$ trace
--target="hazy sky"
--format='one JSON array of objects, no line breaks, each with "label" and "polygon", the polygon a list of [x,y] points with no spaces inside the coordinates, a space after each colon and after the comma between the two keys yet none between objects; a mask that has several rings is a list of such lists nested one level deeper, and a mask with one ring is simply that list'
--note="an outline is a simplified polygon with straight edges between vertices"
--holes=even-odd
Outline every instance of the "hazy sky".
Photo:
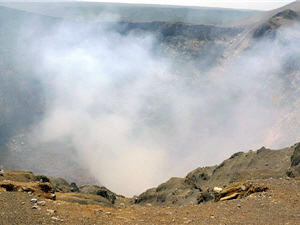
[{"label": "hazy sky", "polygon": [[90,1],[107,2],[130,3],[154,4],[177,5],[183,5],[187,6],[188,5],[195,6],[216,7],[233,8],[248,9],[269,10],[281,7],[294,1],[289,0],[233,0],[229,1],[219,0],[212,1],[202,0],[184,0],[186,1],[180,0],[82,0],[85,1]]},{"label": "hazy sky", "polygon": [[[269,10],[278,8],[295,1],[291,0],[229,0],[173,0],[78,0],[77,1],[96,2],[103,2],[122,3],[145,4],[150,4],[173,5],[192,6],[215,7],[229,8],[246,9]],[[13,0],[19,2],[26,2],[30,1],[35,2],[49,2],[49,0]],[[76,0],[51,0],[57,2],[76,1]],[[6,0],[0,0],[0,2],[9,2]]]}]

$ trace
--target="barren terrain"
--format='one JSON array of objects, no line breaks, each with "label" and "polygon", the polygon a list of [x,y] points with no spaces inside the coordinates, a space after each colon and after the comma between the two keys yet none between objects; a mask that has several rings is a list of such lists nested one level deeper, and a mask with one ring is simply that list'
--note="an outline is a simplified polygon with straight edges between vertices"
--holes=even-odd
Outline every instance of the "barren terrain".
[{"label": "barren terrain", "polygon": [[38,200],[46,201],[46,206],[40,206],[40,210],[32,209],[34,204],[29,201],[36,196],[30,196],[25,192],[0,192],[0,224],[297,224],[300,219],[300,179],[271,179],[260,180],[250,181],[255,185],[259,186],[264,185],[268,187],[268,191],[251,195],[245,198],[230,200],[219,202],[210,202],[197,205],[189,205],[166,207],[154,207],[150,205],[143,207],[136,205],[131,205],[125,206],[122,204],[117,208],[102,207],[98,205],[85,205],[59,200],[59,194],[56,201],[40,198],[38,196]]}]

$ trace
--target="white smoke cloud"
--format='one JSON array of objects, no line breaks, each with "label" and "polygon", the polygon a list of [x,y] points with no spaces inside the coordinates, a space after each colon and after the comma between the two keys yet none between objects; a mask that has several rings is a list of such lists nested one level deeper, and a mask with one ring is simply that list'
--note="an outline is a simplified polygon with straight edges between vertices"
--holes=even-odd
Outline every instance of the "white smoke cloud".
[{"label": "white smoke cloud", "polygon": [[[27,47],[30,56],[36,60],[36,70],[45,86],[47,109],[44,118],[39,126],[39,141],[44,142],[70,140],[80,158],[88,166],[95,177],[108,188],[119,193],[129,195],[137,194],[168,179],[172,176],[183,176],[196,167],[218,163],[236,151],[260,148],[268,139],[271,146],[274,141],[269,135],[274,124],[279,121],[278,106],[273,102],[274,91],[283,85],[277,75],[282,69],[282,46],[270,41],[258,42],[253,49],[231,58],[221,67],[210,70],[211,72],[197,76],[193,74],[176,74],[173,69],[174,63],[165,57],[155,54],[153,50],[157,43],[154,36],[147,34],[132,34],[122,35],[105,26],[95,28],[78,25],[64,24],[54,28],[54,34],[45,35],[38,40],[29,35],[30,42]],[[275,143],[273,147],[279,147]]]},{"label": "white smoke cloud", "polygon": [[154,103],[150,103],[156,94],[160,95],[161,90],[154,90],[161,87],[155,86],[167,78],[164,74],[168,71],[168,63],[163,59],[152,57],[153,38],[149,36],[135,36],[129,35],[125,37],[102,28],[97,35],[92,35],[90,29],[80,28],[82,33],[72,36],[74,27],[62,25],[54,35],[47,36],[36,46],[31,46],[37,49],[42,59],[38,69],[39,73],[44,75],[43,80],[49,97],[48,101],[49,109],[41,125],[40,141],[44,142],[59,141],[69,138],[77,150],[79,155],[90,167],[92,174],[105,185],[115,191],[128,194],[138,193],[166,177],[161,175],[168,172],[168,160],[164,150],[154,139],[155,131],[146,124],[148,115],[143,116]]}]

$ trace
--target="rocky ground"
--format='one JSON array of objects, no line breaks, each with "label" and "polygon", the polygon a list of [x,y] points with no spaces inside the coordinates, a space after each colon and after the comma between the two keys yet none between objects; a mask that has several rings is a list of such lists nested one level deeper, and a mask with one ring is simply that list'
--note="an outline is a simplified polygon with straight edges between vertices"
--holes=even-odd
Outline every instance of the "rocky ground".
[{"label": "rocky ground", "polygon": [[78,186],[74,183],[69,184],[66,179],[34,174],[28,171],[6,171],[0,168],[0,224],[114,224],[299,224],[300,218],[300,178],[299,174],[300,164],[300,142],[296,144],[287,148],[275,151],[263,147],[257,151],[241,152],[235,154],[220,164],[212,167],[198,168],[190,173],[184,178],[173,178],[155,188],[150,189],[138,196],[127,198],[112,192],[107,188],[94,185]]},{"label": "rocky ground", "polygon": [[[226,200],[218,202],[213,201],[197,205],[189,205],[166,207],[155,207],[149,204],[143,207],[138,205],[127,205],[120,203],[117,208],[102,207],[98,205],[86,205],[59,200],[59,194],[56,200],[45,199],[25,192],[14,192],[4,191],[0,192],[0,224],[297,224],[300,220],[300,179],[275,179],[269,178],[250,181],[255,186],[265,186],[269,188],[266,192],[262,192],[256,193],[241,199]],[[32,198],[37,198],[37,204],[31,202]],[[45,201],[45,205],[43,205],[42,201]]]}]

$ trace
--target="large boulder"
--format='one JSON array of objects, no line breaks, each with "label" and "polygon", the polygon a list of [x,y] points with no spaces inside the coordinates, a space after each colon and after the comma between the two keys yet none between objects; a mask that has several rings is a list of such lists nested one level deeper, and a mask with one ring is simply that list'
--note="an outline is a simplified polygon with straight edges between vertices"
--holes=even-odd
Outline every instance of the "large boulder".
[{"label": "large boulder", "polygon": [[59,178],[49,177],[47,178],[51,181],[50,182],[53,186],[56,192],[61,192],[65,193],[74,192],[74,187],[70,185],[66,179],[62,178]]},{"label": "large boulder", "polygon": [[206,202],[211,201],[214,199],[213,195],[208,191],[210,190],[206,190],[206,191],[201,192],[197,198],[198,204]]},{"label": "large boulder", "polygon": [[100,187],[96,185],[83,185],[85,186],[80,186],[79,189],[80,193],[89,194],[98,195],[104,198],[109,200],[113,205],[118,196],[119,198],[120,196],[111,191],[105,187]]},{"label": "large boulder", "polygon": [[291,166],[289,170],[287,170],[287,174],[288,176],[293,178],[295,177],[299,177],[300,175],[300,143],[298,143],[294,145],[294,151],[290,159],[291,161]]}]

